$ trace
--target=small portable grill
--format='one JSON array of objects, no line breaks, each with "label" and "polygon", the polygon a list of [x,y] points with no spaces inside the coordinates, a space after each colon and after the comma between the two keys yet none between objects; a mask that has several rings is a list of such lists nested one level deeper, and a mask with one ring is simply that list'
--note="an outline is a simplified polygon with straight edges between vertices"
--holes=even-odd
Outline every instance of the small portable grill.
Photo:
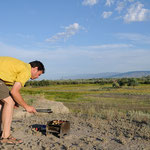
[{"label": "small portable grill", "polygon": [[[34,128],[37,131],[41,132],[45,135],[53,134],[54,135],[58,137],[61,137],[65,135],[68,135],[70,131],[70,123],[69,121],[59,120],[51,120],[53,121],[48,121],[46,125],[35,124],[30,127]],[[52,110],[50,109],[36,109],[37,112],[42,113],[52,113]]]},{"label": "small portable grill", "polygon": [[69,121],[57,120],[51,120],[53,121],[48,121],[46,127],[46,135],[53,133],[54,134],[60,137],[65,136],[63,135],[68,135],[70,131],[70,122]]}]

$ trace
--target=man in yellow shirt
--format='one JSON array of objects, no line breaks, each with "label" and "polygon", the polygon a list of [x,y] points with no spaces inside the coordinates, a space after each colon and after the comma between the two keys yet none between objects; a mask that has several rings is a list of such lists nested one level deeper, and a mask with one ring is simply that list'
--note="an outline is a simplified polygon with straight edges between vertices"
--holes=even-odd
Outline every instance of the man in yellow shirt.
[{"label": "man in yellow shirt", "polygon": [[[43,64],[39,61],[35,61],[28,63],[26,63],[22,61],[15,58],[9,57],[0,57],[0,109],[2,124],[3,131],[1,137],[0,142],[3,143],[22,143],[22,141],[15,138],[10,134],[10,130],[12,119],[14,106],[17,104],[21,105],[27,112],[32,113],[36,113],[36,111],[34,107],[32,106],[30,106],[25,102],[20,93],[20,90],[25,84],[29,79],[35,79],[45,72],[45,69]],[[11,91],[10,92],[7,86],[8,85],[12,85]],[[1,127],[1,123],[0,125]]]}]

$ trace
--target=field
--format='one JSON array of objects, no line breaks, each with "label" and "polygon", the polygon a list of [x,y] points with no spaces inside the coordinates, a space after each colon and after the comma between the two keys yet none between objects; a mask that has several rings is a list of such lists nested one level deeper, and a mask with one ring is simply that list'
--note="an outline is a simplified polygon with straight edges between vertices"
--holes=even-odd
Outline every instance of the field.
[{"label": "field", "polygon": [[[60,150],[124,150],[149,150],[150,146],[150,85],[146,84],[140,84],[137,86],[125,86],[118,88],[112,87],[112,84],[107,84],[103,85],[97,84],[89,84],[73,84],[61,85],[63,84],[56,85],[52,84],[48,86],[38,86],[34,87],[28,86],[21,89],[21,93],[23,97],[28,104],[35,106],[35,108],[43,107],[41,108],[51,107],[50,101],[54,101],[63,102],[70,110],[70,114],[59,114],[55,113],[39,115],[34,115],[30,117],[25,116],[20,118],[19,120],[14,118],[12,125],[12,134],[16,137],[22,139],[25,143],[18,145],[0,145],[0,149],[16,149],[14,150],[23,149],[29,149],[34,150],[38,148],[40,150],[49,150],[53,149]],[[45,124],[49,120],[56,120],[66,120],[70,121],[71,125],[70,134],[62,138],[59,138],[51,134],[46,136],[40,132],[35,131],[31,126],[36,125],[41,125]],[[18,110],[20,115],[22,112]],[[58,105],[61,103],[57,103],[57,107]]]},{"label": "field", "polygon": [[[96,84],[78,84],[76,85],[54,85],[42,87],[27,87],[23,88],[21,92],[24,96],[27,95],[33,95],[31,96],[38,95],[43,96],[47,99],[53,101],[58,101],[62,102],[74,113],[78,113],[91,115],[100,116],[102,115],[106,117],[115,115],[116,113],[125,114],[135,114],[142,117],[144,116],[148,119],[150,115],[150,85],[142,85],[131,87],[126,86],[119,88],[113,88],[111,84],[102,85]],[[30,99],[27,99],[28,103],[32,103],[33,100],[34,102],[34,98]]]}]

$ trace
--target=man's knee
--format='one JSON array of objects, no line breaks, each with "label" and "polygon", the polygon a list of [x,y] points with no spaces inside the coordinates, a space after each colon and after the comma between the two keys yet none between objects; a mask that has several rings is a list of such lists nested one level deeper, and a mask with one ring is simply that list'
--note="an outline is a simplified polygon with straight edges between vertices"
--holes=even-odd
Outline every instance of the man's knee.
[{"label": "man's knee", "polygon": [[8,97],[2,100],[4,104],[5,103],[13,106],[15,105],[15,103],[11,96]]}]

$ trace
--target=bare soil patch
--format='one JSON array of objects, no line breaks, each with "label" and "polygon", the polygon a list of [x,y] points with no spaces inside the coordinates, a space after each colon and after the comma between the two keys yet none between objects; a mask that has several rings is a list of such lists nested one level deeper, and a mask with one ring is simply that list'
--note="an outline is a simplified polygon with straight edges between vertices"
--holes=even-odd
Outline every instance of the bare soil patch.
[{"label": "bare soil patch", "polygon": [[[134,120],[130,118],[132,116],[123,116],[121,117],[117,116],[109,120],[107,119],[96,116],[90,116],[86,114],[59,113],[53,113],[49,114],[42,114],[27,116],[23,116],[20,118],[14,117],[12,124],[12,135],[25,141],[21,144],[15,145],[0,144],[0,149],[9,150],[7,149],[22,150],[80,150],[140,150],[144,149],[145,150],[149,150],[150,146],[150,125],[147,121],[142,121]],[[36,124],[45,125],[47,121],[54,120],[66,120],[70,121],[71,125],[70,134],[63,137],[59,138],[52,134],[50,134],[47,136],[40,132],[33,129],[32,126]],[[35,104],[36,107],[43,108],[47,108],[49,102],[43,101],[40,99],[40,104],[38,100]]]}]

